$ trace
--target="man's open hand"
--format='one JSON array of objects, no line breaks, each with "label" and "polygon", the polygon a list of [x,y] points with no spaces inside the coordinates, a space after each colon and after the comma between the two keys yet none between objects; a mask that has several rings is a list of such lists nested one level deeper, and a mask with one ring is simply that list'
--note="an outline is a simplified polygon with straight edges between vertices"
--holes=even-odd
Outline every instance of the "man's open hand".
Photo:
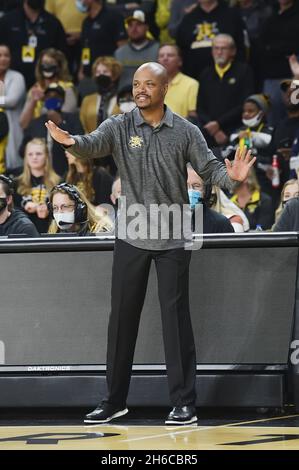
[{"label": "man's open hand", "polygon": [[233,163],[229,159],[225,159],[225,162],[228,174],[231,179],[237,181],[244,181],[248,175],[250,169],[256,161],[256,157],[251,158],[251,151],[244,147],[242,151],[238,146]]},{"label": "man's open hand", "polygon": [[45,124],[52,138],[59,143],[65,146],[70,146],[75,144],[75,139],[70,136],[69,132],[65,131],[61,129],[57,126],[50,120],[45,123]]}]

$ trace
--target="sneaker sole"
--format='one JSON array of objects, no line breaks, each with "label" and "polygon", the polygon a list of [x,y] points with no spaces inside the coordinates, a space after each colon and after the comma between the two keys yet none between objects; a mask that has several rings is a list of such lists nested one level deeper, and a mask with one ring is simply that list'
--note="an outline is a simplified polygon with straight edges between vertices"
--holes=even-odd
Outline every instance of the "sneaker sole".
[{"label": "sneaker sole", "polygon": [[165,424],[170,425],[186,425],[194,423],[198,421],[198,418],[195,416],[190,419],[191,420],[183,421],[169,420],[168,422],[166,419]]},{"label": "sneaker sole", "polygon": [[84,423],[91,424],[98,424],[110,422],[111,420],[125,415],[128,413],[128,409],[127,408],[125,409],[120,411],[114,414],[105,420],[99,420],[101,419],[96,420],[88,419],[84,419]]}]

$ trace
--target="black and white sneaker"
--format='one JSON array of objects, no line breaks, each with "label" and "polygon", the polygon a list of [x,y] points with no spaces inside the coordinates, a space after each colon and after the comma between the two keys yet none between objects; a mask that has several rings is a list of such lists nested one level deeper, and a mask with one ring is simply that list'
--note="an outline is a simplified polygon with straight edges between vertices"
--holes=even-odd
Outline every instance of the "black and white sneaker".
[{"label": "black and white sneaker", "polygon": [[89,424],[98,424],[110,422],[112,420],[120,417],[128,413],[128,409],[114,406],[107,403],[103,403],[90,413],[85,416],[84,423]]},{"label": "black and white sneaker", "polygon": [[185,406],[181,407],[174,407],[170,413],[169,414],[165,421],[165,424],[170,425],[186,425],[191,424],[197,422],[196,408],[193,406]]}]

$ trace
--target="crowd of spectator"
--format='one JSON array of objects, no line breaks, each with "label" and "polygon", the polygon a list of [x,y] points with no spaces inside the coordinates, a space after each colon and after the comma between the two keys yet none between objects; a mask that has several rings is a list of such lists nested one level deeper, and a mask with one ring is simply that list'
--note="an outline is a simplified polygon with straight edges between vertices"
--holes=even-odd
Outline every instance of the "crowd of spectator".
[{"label": "crowd of spectator", "polygon": [[92,132],[106,119],[115,114],[129,112],[135,107],[131,89],[133,76],[138,67],[146,62],[157,61],[167,69],[169,84],[165,103],[176,113],[198,126],[218,159],[233,158],[237,147],[249,147],[257,160],[247,180],[236,186],[233,194],[204,183],[191,167],[186,168],[186,177],[191,209],[201,202],[204,206],[204,232],[293,229],[299,226],[299,187],[297,174],[299,160],[299,0],[138,0],[134,2],[123,0],[0,0],[0,236],[16,232],[34,236],[44,233],[75,232],[80,235],[113,229],[114,210],[109,214],[104,206],[110,203],[115,210],[122,186],[111,154],[92,162],[77,159],[52,140],[45,125],[48,120],[74,135]]}]

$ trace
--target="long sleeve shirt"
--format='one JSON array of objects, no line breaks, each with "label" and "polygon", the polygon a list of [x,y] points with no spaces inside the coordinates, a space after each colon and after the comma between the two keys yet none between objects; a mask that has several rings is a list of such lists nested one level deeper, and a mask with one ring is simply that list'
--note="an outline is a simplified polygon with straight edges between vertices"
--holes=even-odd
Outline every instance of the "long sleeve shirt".
[{"label": "long sleeve shirt", "polygon": [[[91,134],[83,136],[74,136],[75,144],[69,147],[68,151],[78,158],[98,158],[111,154],[114,158],[119,170],[123,198],[118,218],[118,237],[124,239],[136,247],[153,250],[161,250],[184,247],[188,237],[183,232],[183,223],[178,231],[178,212],[182,215],[189,206],[189,201],[187,187],[187,172],[186,165],[189,161],[195,170],[204,180],[232,190],[234,184],[227,174],[225,166],[216,158],[208,147],[199,129],[188,121],[173,113],[169,108],[165,106],[165,113],[163,119],[157,127],[153,128],[145,121],[138,108],[128,113],[111,117],[105,121]],[[175,210],[167,223],[164,210],[170,208]],[[161,218],[156,217],[157,207],[162,207]],[[138,237],[133,233],[134,223]],[[141,222],[137,231],[137,222]],[[124,227],[128,230],[124,234]],[[167,224],[168,234],[165,228]]]}]

